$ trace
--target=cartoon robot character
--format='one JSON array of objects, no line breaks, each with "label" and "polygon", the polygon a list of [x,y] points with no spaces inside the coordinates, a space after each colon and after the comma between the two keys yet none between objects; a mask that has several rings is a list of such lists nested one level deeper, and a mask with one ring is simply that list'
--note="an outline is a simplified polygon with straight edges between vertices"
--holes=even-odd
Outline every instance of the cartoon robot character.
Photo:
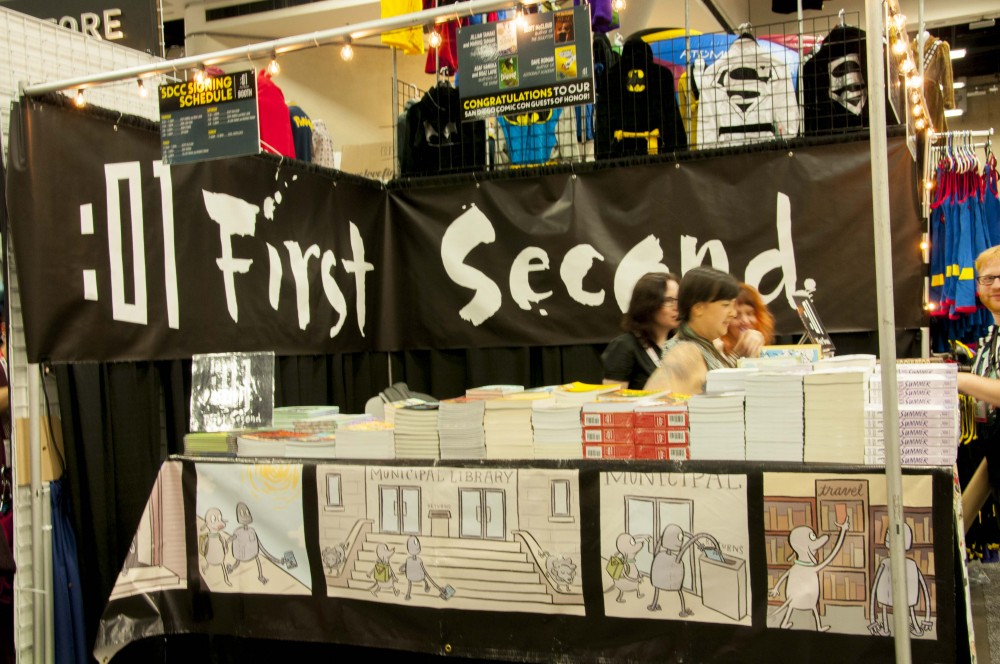
[{"label": "cartoon robot character", "polygon": [[624,593],[635,591],[637,598],[645,597],[640,591],[642,576],[636,565],[636,557],[650,537],[644,536],[637,539],[628,533],[621,533],[616,540],[617,553],[611,556],[606,566],[606,570],[613,581],[612,585],[604,590],[605,594],[617,588],[618,592],[617,602],[624,603]]},{"label": "cartoon robot character", "polygon": [[444,597],[445,591],[428,574],[422,560],[419,556],[421,549],[420,540],[415,536],[411,535],[407,541],[407,550],[408,556],[399,569],[406,577],[408,585],[404,600],[411,600],[412,584],[424,582],[425,592],[429,592],[432,584]]},{"label": "cartoon robot character", "polygon": [[780,625],[784,630],[792,627],[791,617],[794,610],[807,610],[812,612],[815,620],[817,631],[824,632],[830,629],[830,625],[822,625],[818,610],[818,603],[820,592],[820,572],[834,560],[841,548],[850,525],[850,518],[848,514],[843,523],[837,524],[840,533],[833,549],[821,563],[816,560],[815,552],[823,547],[829,539],[828,535],[819,536],[808,526],[798,526],[789,533],[788,540],[793,552],[788,558],[795,558],[792,566],[781,575],[769,593],[769,597],[778,597],[778,590],[782,583],[786,583],[786,600],[774,612],[786,611]]},{"label": "cartoon robot character", "polygon": [[227,540],[223,531],[228,522],[224,520],[220,509],[213,507],[206,510],[203,528],[203,532],[199,534],[199,552],[204,559],[206,565],[201,569],[204,575],[211,566],[219,566],[222,570],[224,581],[228,586],[232,586],[229,577],[225,559],[227,552]]},{"label": "cartoon robot character", "polygon": [[661,611],[658,601],[660,590],[677,591],[681,606],[680,617],[692,616],[694,612],[687,608],[683,590],[685,574],[683,558],[692,545],[701,550],[707,548],[698,541],[707,538],[715,549],[720,548],[716,539],[707,533],[690,534],[675,524],[669,524],[663,530],[654,555],[650,570],[650,580],[655,592],[650,605],[646,608],[650,611]]},{"label": "cartoon robot character", "polygon": [[[930,617],[930,596],[926,581],[916,562],[908,556],[905,562],[907,594],[907,601],[909,612],[910,633],[917,638],[933,627]],[[873,620],[867,627],[873,635],[891,635],[889,622],[887,617],[888,609],[893,607],[892,584],[890,566],[890,558],[886,557],[881,562],[872,583],[870,610]],[[923,621],[918,624],[915,612],[920,593],[923,594],[925,611]],[[910,551],[912,544],[912,531],[908,524],[904,524],[904,546],[906,551]],[[884,544],[889,547],[889,533],[887,528]],[[881,604],[881,617],[876,614],[877,606]]]},{"label": "cartoon robot character", "polygon": [[395,587],[397,577],[395,572],[390,565],[390,559],[396,550],[383,543],[379,543],[376,549],[376,562],[372,570],[366,575],[370,578],[373,578],[373,584],[367,589],[377,598],[379,590],[391,590],[395,596],[399,596],[399,589]]},{"label": "cartoon robot character", "polygon": [[268,579],[264,576],[263,567],[260,559],[261,555],[274,564],[279,566],[288,564],[287,560],[277,558],[268,552],[260,541],[254,528],[250,525],[253,521],[253,516],[248,506],[244,502],[239,502],[236,507],[237,521],[241,524],[233,533],[229,540],[235,562],[228,566],[228,572],[232,573],[244,562],[256,561],[258,572],[258,578],[262,584],[268,584]]}]

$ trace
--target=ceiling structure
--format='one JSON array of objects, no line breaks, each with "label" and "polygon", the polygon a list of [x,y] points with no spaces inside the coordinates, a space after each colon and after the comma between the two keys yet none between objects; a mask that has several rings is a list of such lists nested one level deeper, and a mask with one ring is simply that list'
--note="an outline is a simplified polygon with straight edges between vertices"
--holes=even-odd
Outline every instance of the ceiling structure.
[{"label": "ceiling structure", "polygon": [[[379,0],[162,0],[165,21],[183,19],[185,11],[207,11],[219,17],[205,24],[212,35],[230,35],[248,41],[263,41],[378,19],[380,8]],[[924,24],[940,37],[949,41],[954,49],[967,48],[966,62],[955,61],[956,76],[1000,75],[1000,28],[969,29],[969,24],[990,18],[1000,18],[1000,8],[995,0],[924,0]],[[773,14],[770,0],[689,0],[690,29],[703,32],[730,31],[746,21],[766,32],[794,32],[797,28],[795,14]],[[620,32],[626,36],[640,30],[651,28],[684,28],[684,3],[679,0],[627,0]],[[839,10],[843,9],[848,22],[865,25],[865,0],[827,0],[822,10],[804,12],[804,32],[822,35],[830,29]],[[912,32],[917,29],[918,0],[900,0],[901,10],[908,18],[908,29]]]}]

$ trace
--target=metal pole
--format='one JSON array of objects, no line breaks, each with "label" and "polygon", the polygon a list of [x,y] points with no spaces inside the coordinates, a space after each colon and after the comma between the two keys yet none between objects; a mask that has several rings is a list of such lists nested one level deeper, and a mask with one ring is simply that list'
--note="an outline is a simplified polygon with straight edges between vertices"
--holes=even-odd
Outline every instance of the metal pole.
[{"label": "metal pole", "polygon": [[392,69],[392,87],[390,108],[394,110],[390,121],[393,148],[394,162],[394,171],[397,176],[401,173],[401,168],[399,162],[400,147],[397,143],[397,133],[396,129],[397,125],[398,117],[402,110],[399,103],[399,88],[397,62],[397,51],[396,47],[391,47]]},{"label": "metal pole", "polygon": [[876,0],[866,0],[870,138],[877,303],[879,322],[879,351],[882,380],[882,398],[885,456],[885,469],[889,522],[888,537],[893,604],[893,631],[897,664],[907,664],[911,661],[910,642],[907,591],[903,529],[902,477],[900,459],[894,306],[892,267],[885,104],[885,68],[882,47],[883,26],[881,3]]},{"label": "metal pole", "polygon": [[46,637],[45,612],[46,593],[44,565],[43,522],[44,511],[41,467],[42,463],[41,442],[41,408],[39,396],[39,374],[40,366],[36,364],[27,364],[28,380],[29,439],[30,443],[31,522],[33,654],[36,662],[47,661],[45,649]]},{"label": "metal pole", "polygon": [[278,54],[342,42],[346,37],[357,40],[392,30],[426,25],[439,19],[487,12],[511,7],[519,3],[514,0],[467,0],[467,1],[389,18],[375,20],[208,53],[91,75],[59,80],[48,83],[26,86],[24,94],[30,96],[137,78],[143,76],[173,73],[179,70],[219,64],[256,57],[269,57],[273,51]]},{"label": "metal pole", "polygon": [[686,130],[688,133],[687,140],[689,149],[694,142],[690,135],[692,128],[692,104],[694,97],[694,83],[693,78],[695,70],[693,61],[691,56],[690,11],[690,0],[684,0],[684,23],[685,45],[685,68],[688,77],[687,84],[687,102],[685,105],[685,113],[687,121]]},{"label": "metal pole", "polygon": [[[803,5],[802,0],[797,0],[797,49],[798,57],[797,72],[798,76],[797,81],[797,102],[800,109],[804,109],[804,84],[802,79],[804,70],[803,63],[803,48],[802,44],[804,19],[803,18]],[[800,114],[799,126],[795,127],[793,136],[801,135],[803,126],[801,126],[804,121],[804,117]]]},{"label": "metal pole", "polygon": [[924,74],[924,49],[926,40],[924,26],[924,0],[918,0],[918,21],[917,52],[916,56],[917,60],[918,71],[921,83],[923,86]]}]

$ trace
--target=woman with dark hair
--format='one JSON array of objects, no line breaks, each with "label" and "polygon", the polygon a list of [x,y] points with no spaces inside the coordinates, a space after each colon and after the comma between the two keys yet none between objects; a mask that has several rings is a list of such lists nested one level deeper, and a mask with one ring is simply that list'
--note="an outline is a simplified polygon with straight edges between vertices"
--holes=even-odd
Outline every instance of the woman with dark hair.
[{"label": "woman with dark hair", "polygon": [[681,280],[678,299],[678,316],[680,324],[677,334],[666,343],[661,365],[651,376],[645,388],[651,390],[664,390],[688,394],[703,392],[707,371],[714,369],[736,366],[734,359],[725,354],[716,344],[726,333],[736,314],[735,299],[740,291],[740,283],[729,274],[711,267],[701,266],[688,271]]},{"label": "woman with dark hair", "polygon": [[675,274],[658,272],[643,274],[634,287],[628,309],[623,317],[621,326],[625,333],[611,340],[602,356],[605,384],[619,384],[630,389],[642,389],[652,373],[659,365],[663,346],[668,336],[678,325],[677,310],[679,279]]},{"label": "woman with dark hair", "polygon": [[[757,290],[753,286],[743,283],[736,298],[736,317],[730,325],[727,333],[722,338],[724,352],[732,357],[754,357],[759,356],[762,345],[773,343],[774,335],[774,319]],[[758,331],[759,335],[747,333],[752,330]]]}]

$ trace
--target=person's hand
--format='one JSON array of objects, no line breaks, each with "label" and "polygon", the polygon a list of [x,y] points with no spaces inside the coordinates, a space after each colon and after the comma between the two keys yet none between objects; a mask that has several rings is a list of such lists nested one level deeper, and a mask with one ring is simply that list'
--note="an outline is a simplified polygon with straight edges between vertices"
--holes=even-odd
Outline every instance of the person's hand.
[{"label": "person's hand", "polygon": [[740,357],[759,357],[762,348],[765,344],[765,340],[763,334],[756,330],[748,329],[743,331],[737,343],[733,349],[733,353]]}]

